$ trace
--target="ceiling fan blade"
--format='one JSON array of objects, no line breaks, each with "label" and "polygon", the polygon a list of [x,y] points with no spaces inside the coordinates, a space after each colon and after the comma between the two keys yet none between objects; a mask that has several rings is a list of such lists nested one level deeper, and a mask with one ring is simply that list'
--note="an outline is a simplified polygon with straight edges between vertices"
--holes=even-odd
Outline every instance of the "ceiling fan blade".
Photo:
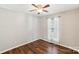
[{"label": "ceiling fan blade", "polygon": [[50,6],[49,4],[48,4],[43,7],[44,8],[46,8]]},{"label": "ceiling fan blade", "polygon": [[45,12],[49,12],[47,10],[43,10]]},{"label": "ceiling fan blade", "polygon": [[35,7],[38,8],[35,4],[31,4]]}]

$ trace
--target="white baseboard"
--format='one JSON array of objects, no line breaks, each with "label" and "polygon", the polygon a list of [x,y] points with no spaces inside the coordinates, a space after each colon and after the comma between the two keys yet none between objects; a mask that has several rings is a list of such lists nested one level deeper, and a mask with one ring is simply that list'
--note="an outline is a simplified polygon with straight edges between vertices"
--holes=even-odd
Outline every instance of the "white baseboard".
[{"label": "white baseboard", "polygon": [[26,42],[16,46],[10,48],[2,51],[0,51],[0,55],[1,54],[5,52],[13,49],[21,46],[32,42],[40,39],[34,39],[28,42]]},{"label": "white baseboard", "polygon": [[63,46],[76,51],[79,52],[79,50],[75,48],[68,46],[66,45],[60,44],[58,45]]},{"label": "white baseboard", "polygon": [[[36,39],[25,43],[23,43],[14,47],[12,47],[8,49],[1,51],[0,50],[0,54],[13,49],[21,46],[32,42],[40,39]],[[61,44],[59,43],[49,41],[51,40],[41,39],[47,41],[48,41],[48,42],[56,44],[62,46],[72,49],[79,52],[79,50],[72,47]]]},{"label": "white baseboard", "polygon": [[79,49],[77,49],[73,47],[68,46],[57,42],[51,42],[50,40],[42,39],[51,43],[52,43],[65,47],[76,51],[79,52]]}]

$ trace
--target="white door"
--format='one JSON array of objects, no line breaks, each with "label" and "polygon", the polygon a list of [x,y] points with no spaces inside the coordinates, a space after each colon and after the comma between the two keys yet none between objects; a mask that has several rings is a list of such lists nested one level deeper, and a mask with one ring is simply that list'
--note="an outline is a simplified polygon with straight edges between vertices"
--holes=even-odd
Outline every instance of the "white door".
[{"label": "white door", "polygon": [[48,21],[48,39],[51,41],[49,42],[53,42],[58,43],[59,41],[59,17],[55,17],[53,18],[49,18]]}]

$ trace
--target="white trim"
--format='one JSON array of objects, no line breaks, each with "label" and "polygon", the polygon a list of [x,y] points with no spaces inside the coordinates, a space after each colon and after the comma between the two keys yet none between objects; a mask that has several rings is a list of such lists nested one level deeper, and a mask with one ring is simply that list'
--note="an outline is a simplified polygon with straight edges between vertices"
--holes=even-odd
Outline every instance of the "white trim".
[{"label": "white trim", "polygon": [[63,46],[76,51],[79,52],[79,50],[75,48],[65,45],[61,44],[59,44],[57,45]]},{"label": "white trim", "polygon": [[26,42],[16,46],[10,48],[2,51],[0,51],[0,54],[13,49],[21,46],[32,42],[40,39],[34,39],[28,42]]},{"label": "white trim", "polygon": [[[13,49],[21,46],[32,42],[40,39],[36,39],[25,43],[23,43],[14,47],[1,51],[0,54]],[[48,42],[56,44],[62,46],[69,48],[78,52],[79,52],[79,50],[72,47],[68,46],[58,43],[54,42],[50,42],[50,40],[42,39],[40,40],[44,40]]]},{"label": "white trim", "polygon": [[79,50],[75,48],[62,44],[61,44],[57,42],[52,42],[50,41],[51,40],[41,39],[47,41],[51,43],[52,43],[65,47],[76,51],[79,52]]}]

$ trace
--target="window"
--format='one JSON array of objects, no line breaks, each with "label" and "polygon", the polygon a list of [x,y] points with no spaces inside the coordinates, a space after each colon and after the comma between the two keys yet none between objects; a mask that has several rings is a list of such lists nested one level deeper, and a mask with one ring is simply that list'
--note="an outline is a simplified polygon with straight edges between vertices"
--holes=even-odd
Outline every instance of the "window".
[{"label": "window", "polygon": [[48,21],[48,39],[53,42],[59,42],[59,17],[52,17],[54,18],[49,18]]}]

